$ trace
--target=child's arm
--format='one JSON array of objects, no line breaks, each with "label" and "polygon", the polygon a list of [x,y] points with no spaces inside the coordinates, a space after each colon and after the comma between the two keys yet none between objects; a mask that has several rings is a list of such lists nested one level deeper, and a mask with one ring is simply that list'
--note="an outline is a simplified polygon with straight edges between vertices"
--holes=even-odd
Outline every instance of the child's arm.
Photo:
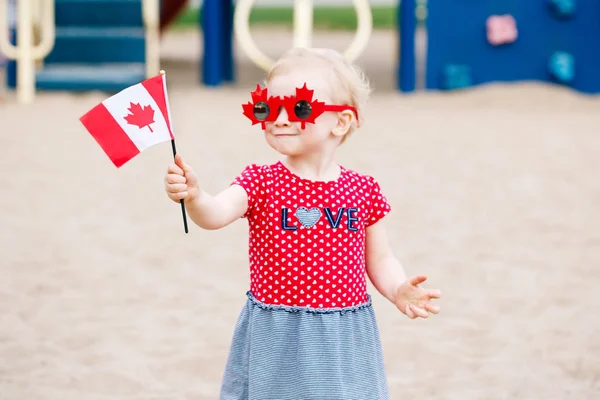
[{"label": "child's arm", "polygon": [[183,161],[180,155],[176,155],[174,164],[169,165],[165,181],[165,188],[169,197],[174,201],[178,202],[183,199],[189,216],[195,224],[204,229],[214,230],[222,228],[244,215],[248,207],[248,196],[245,190],[239,185],[232,185],[218,194],[213,196],[203,190],[199,186],[197,177],[192,168]]},{"label": "child's arm", "polygon": [[188,214],[195,224],[202,228],[210,230],[216,230],[224,227],[228,225],[241,217],[247,211],[248,197],[246,192],[240,185],[231,185],[231,186],[214,196],[200,189],[199,195],[191,200],[186,199],[185,203]]},{"label": "child's arm", "polygon": [[397,289],[406,279],[406,274],[401,264],[394,255],[388,243],[387,233],[382,221],[380,221],[370,226],[366,229],[366,265],[369,278],[377,290],[387,299],[391,302],[395,303]]},{"label": "child's arm", "polygon": [[384,224],[380,221],[370,226],[366,229],[366,267],[369,278],[378,291],[410,318],[420,317],[427,318],[430,312],[436,314],[440,311],[438,307],[431,303],[431,299],[440,297],[439,290],[425,290],[418,285],[426,280],[426,276],[416,276],[408,279],[401,264],[394,255],[389,245],[386,230]]}]

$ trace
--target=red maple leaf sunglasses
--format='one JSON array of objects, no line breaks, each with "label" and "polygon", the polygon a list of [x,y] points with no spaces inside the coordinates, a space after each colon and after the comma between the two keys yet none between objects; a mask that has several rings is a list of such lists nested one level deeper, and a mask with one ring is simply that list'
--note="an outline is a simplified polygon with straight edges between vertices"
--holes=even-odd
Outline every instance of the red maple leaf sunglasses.
[{"label": "red maple leaf sunglasses", "polygon": [[358,121],[358,113],[355,107],[347,105],[328,105],[315,99],[312,99],[314,91],[307,89],[306,82],[302,88],[296,88],[296,96],[268,96],[267,88],[262,88],[258,84],[255,91],[251,93],[252,101],[242,105],[244,115],[252,121],[252,125],[259,123],[264,131],[266,123],[276,121],[281,107],[286,108],[289,122],[301,122],[301,128],[305,129],[306,123],[315,123],[316,118],[325,112],[330,111],[337,112],[347,110],[353,111]]}]

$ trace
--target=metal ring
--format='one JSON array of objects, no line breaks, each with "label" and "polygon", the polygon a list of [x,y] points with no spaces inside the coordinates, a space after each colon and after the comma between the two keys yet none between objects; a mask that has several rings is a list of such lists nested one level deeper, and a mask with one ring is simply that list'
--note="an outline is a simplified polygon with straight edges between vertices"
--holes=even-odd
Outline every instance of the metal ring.
[{"label": "metal ring", "polygon": [[[234,30],[237,41],[239,41],[241,47],[252,61],[267,72],[275,62],[260,50],[252,38],[249,25],[249,20],[252,7],[254,0],[238,0],[234,13]],[[357,30],[353,40],[349,46],[343,53],[344,57],[351,61],[356,60],[367,47],[372,31],[372,14],[368,0],[353,0],[357,16]],[[294,44],[302,43],[306,45],[304,38],[294,38]],[[305,32],[301,29],[295,29],[294,32]]]},{"label": "metal ring", "polygon": [[274,61],[263,53],[257,46],[253,40],[250,32],[249,21],[251,10],[254,0],[238,0],[234,13],[234,29],[235,35],[241,46],[251,60],[257,65],[267,71],[269,70],[274,63]]},{"label": "metal ring", "polygon": [[344,53],[343,52],[344,57],[351,61],[355,61],[367,47],[372,31],[372,15],[370,6],[368,0],[353,0],[357,15],[357,30],[354,39]]}]

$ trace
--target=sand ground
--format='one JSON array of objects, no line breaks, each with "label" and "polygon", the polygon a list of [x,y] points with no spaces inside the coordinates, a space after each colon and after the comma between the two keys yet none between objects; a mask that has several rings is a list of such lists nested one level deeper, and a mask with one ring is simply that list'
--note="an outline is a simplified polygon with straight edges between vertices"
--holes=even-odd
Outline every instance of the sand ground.
[{"label": "sand ground", "polygon": [[[376,91],[365,115],[366,125],[340,149],[341,164],[377,176],[394,209],[387,219],[391,242],[409,274],[424,273],[430,277],[429,285],[443,290],[442,314],[428,320],[409,320],[373,291],[393,399],[458,399],[591,400],[600,398],[600,207],[600,99],[541,84],[490,85],[459,93],[417,93],[407,96],[394,91],[396,43],[393,33],[377,32],[369,49],[358,61],[372,78]],[[231,334],[248,285],[245,220],[218,231],[204,231],[194,226],[185,236],[179,206],[169,201],[163,191],[163,174],[172,157],[170,144],[156,145],[118,171],[78,122],[78,117],[106,97],[101,93],[77,94],[41,94],[33,106],[18,106],[10,96],[0,107],[1,134],[0,183],[0,400],[217,399]],[[190,33],[166,36],[163,56],[169,79],[171,104],[178,149],[197,170],[206,189],[216,193],[250,162],[271,162],[276,156],[242,116],[240,106],[263,73],[239,55],[239,83],[214,90],[197,85],[200,37]],[[275,56],[292,42],[288,32],[256,32],[257,42]],[[316,35],[315,45],[343,49],[352,39],[347,34]]]}]

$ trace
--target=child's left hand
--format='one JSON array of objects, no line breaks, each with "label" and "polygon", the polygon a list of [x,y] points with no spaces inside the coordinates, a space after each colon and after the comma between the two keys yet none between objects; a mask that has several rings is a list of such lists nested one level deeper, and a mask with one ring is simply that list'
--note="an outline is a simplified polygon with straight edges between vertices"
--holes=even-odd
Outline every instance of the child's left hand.
[{"label": "child's left hand", "polygon": [[436,298],[440,298],[441,294],[439,290],[435,289],[423,289],[419,284],[425,281],[428,277],[419,275],[410,278],[400,285],[396,293],[395,303],[398,309],[412,319],[419,317],[428,319],[429,313],[437,314],[440,308],[432,303],[431,299]]}]

